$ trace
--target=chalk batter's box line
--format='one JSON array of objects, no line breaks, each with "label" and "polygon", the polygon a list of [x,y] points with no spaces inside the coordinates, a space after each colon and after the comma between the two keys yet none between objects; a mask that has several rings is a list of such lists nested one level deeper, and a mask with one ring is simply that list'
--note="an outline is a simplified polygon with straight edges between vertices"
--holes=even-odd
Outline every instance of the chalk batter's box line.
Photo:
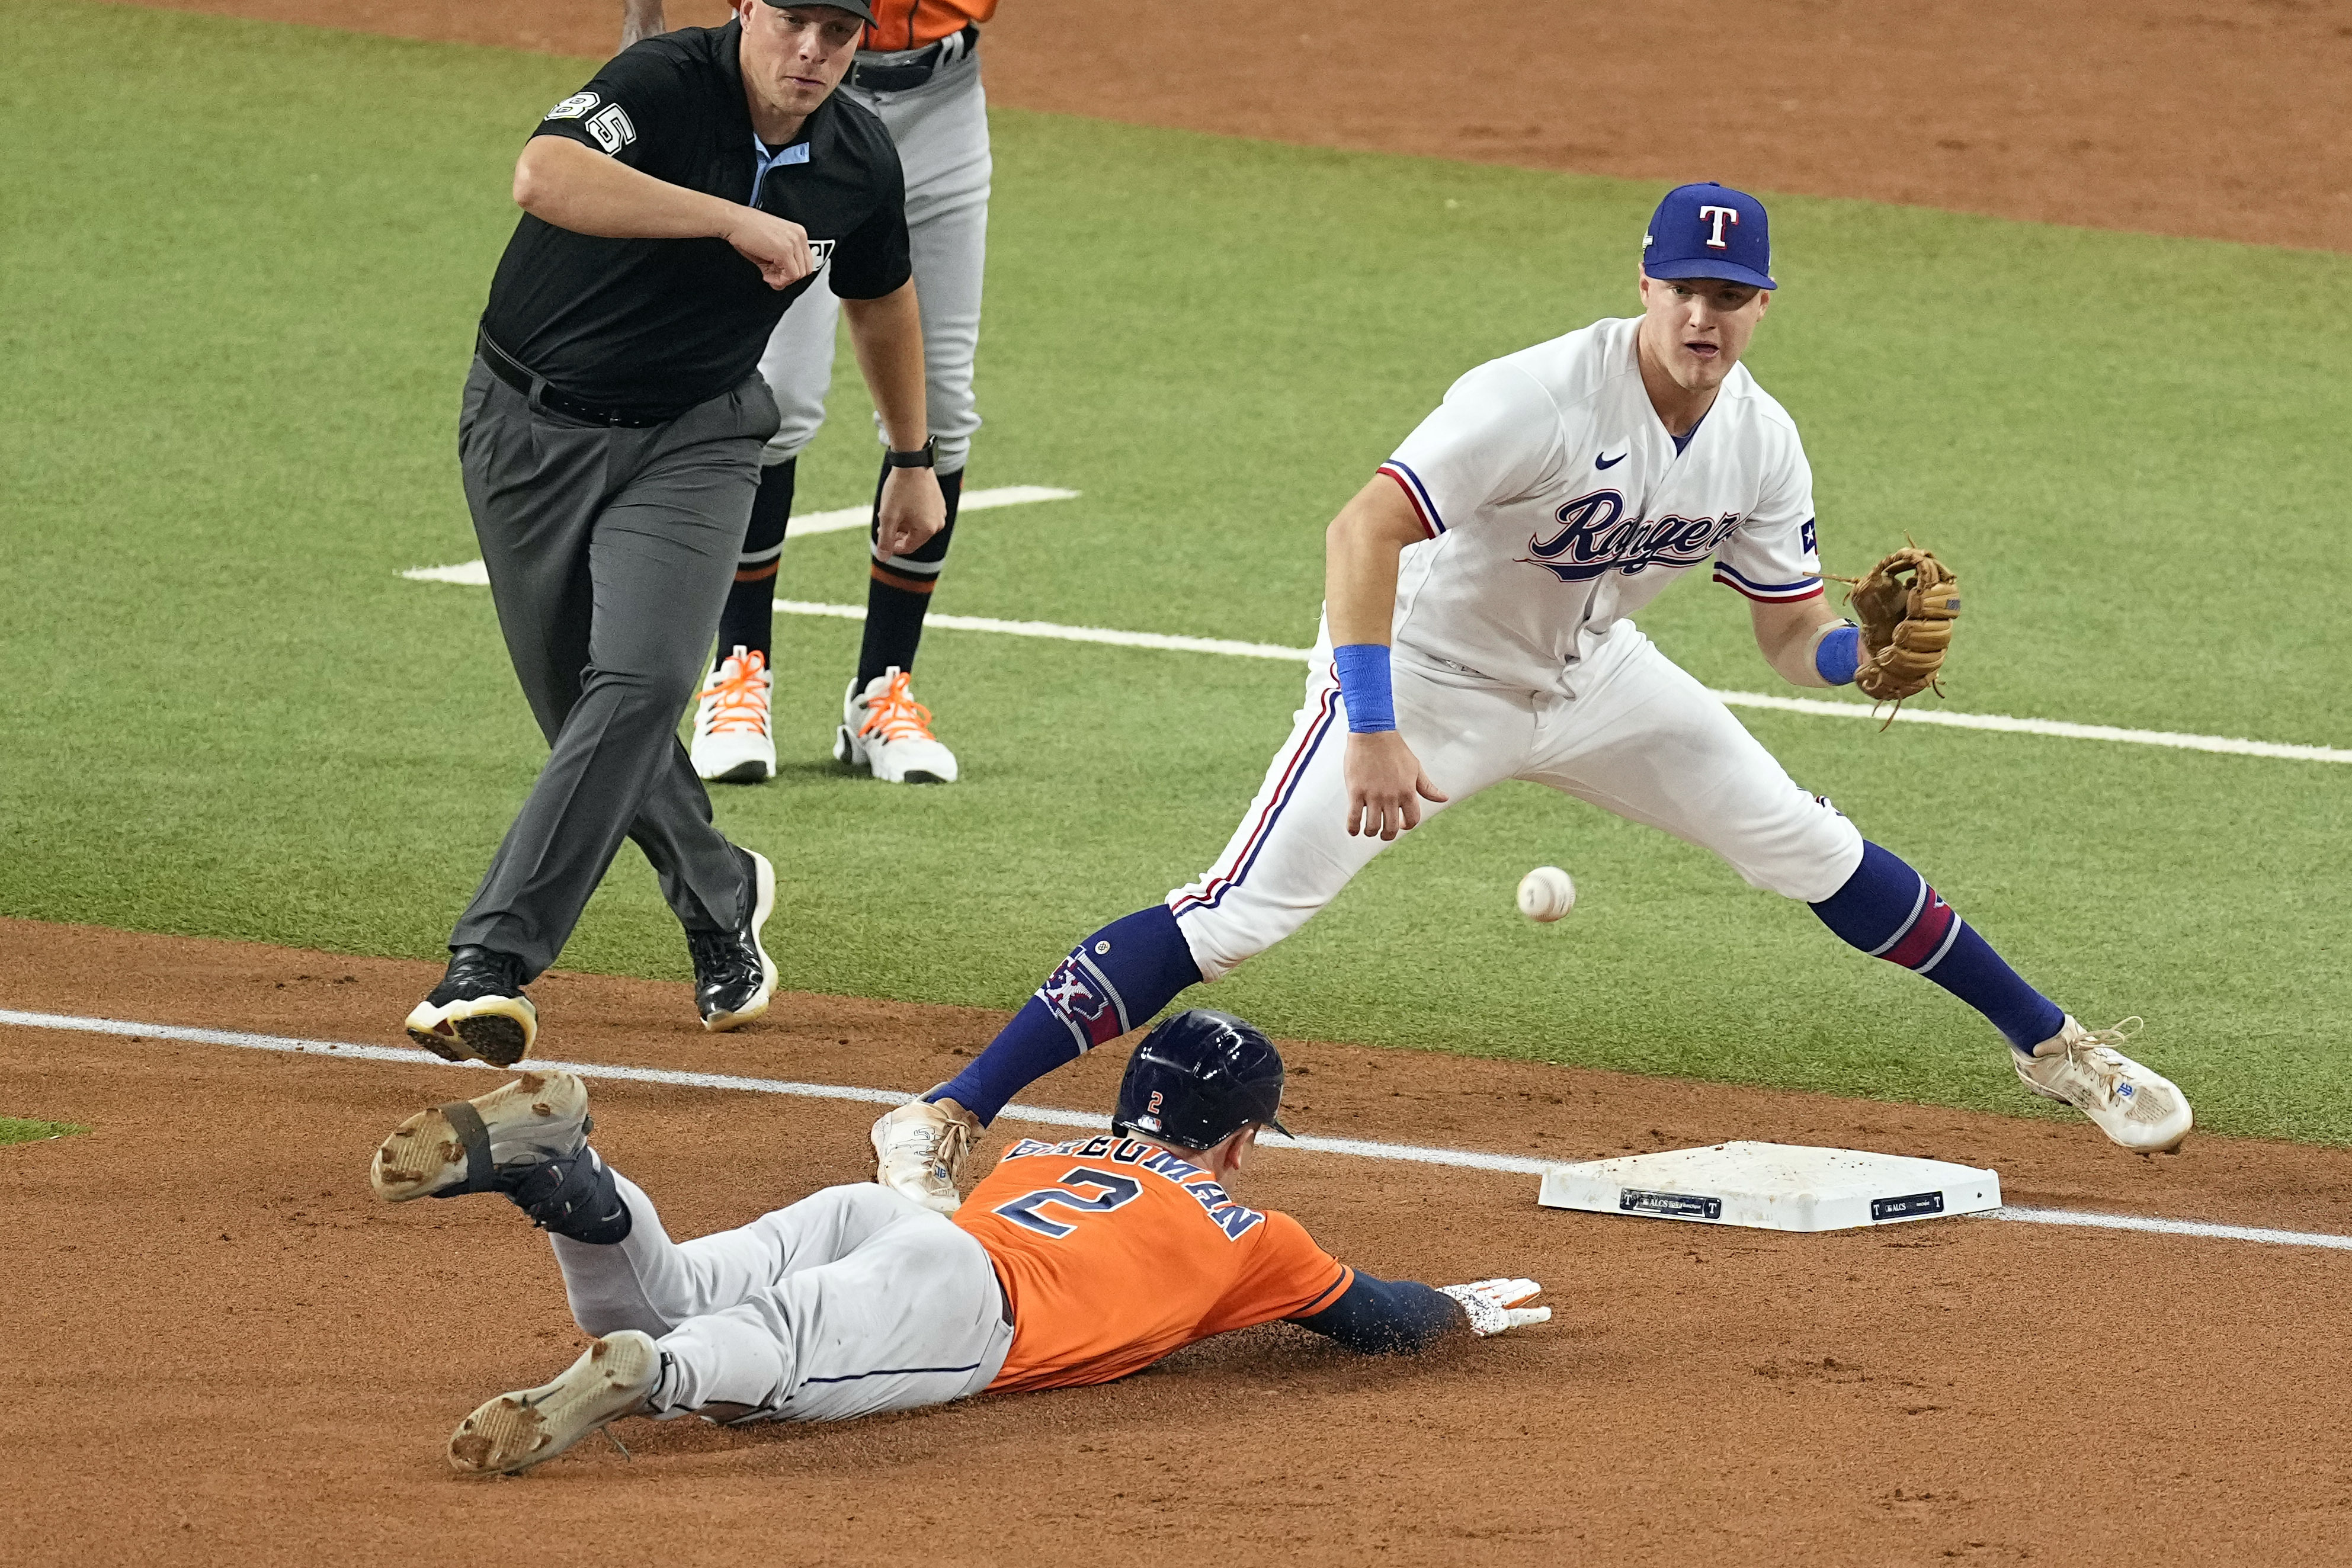
[{"label": "chalk batter's box line", "polygon": [[[585,1078],[887,1105],[905,1104],[918,1096],[906,1092],[623,1065],[535,1059],[514,1069],[496,1069],[477,1061],[452,1064],[423,1050],[305,1039],[79,1016],[0,1009],[0,1025],[293,1053],[324,1055],[347,1060],[509,1071],[529,1069],[571,1071]],[[2011,1207],[1975,1218],[2352,1251],[2352,1236],[2228,1225],[2136,1215]],[[1481,1152],[1370,1141],[1308,1136],[1285,1141],[1269,1134],[1276,1145],[1311,1152],[1513,1175],[1538,1176],[1559,1162]],[[1004,1107],[1003,1119],[1097,1131],[1108,1130],[1107,1115],[1015,1103]]]}]

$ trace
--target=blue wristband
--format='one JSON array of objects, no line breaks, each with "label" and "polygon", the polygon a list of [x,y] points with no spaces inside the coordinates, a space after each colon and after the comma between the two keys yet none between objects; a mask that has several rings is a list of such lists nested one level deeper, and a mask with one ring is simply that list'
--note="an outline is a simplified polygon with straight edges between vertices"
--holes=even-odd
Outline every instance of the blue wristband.
[{"label": "blue wristband", "polygon": [[1815,662],[1817,671],[1828,684],[1834,686],[1851,684],[1854,679],[1863,655],[1859,629],[1848,622],[1833,629],[1822,638],[1816,648]]},{"label": "blue wristband", "polygon": [[1351,733],[1394,731],[1395,726],[1391,674],[1391,652],[1389,646],[1374,643],[1359,643],[1334,648],[1333,658]]}]

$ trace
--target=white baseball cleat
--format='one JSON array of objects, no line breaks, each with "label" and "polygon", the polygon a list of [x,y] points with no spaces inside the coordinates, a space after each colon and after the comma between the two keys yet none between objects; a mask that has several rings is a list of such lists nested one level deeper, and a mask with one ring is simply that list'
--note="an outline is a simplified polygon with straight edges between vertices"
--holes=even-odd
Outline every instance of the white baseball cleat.
[{"label": "white baseball cleat", "polygon": [[738,644],[713,674],[698,695],[690,754],[698,776],[709,782],[757,783],[774,777],[776,758],[772,728],[772,678],[764,654]]},{"label": "white baseball cleat", "polygon": [[662,1375],[662,1354],[653,1338],[638,1330],[622,1330],[597,1340],[565,1373],[545,1385],[499,1396],[474,1410],[453,1433],[446,1450],[452,1468],[467,1475],[514,1474],[556,1456],[584,1437],[620,1417],[645,1412]]},{"label": "white baseball cleat", "polygon": [[882,781],[915,784],[956,782],[959,770],[955,755],[929,732],[930,711],[912,698],[908,674],[894,665],[859,689],[854,678],[845,695],[843,722],[837,732],[834,754],[836,761],[869,769],[873,778]]},{"label": "white baseball cleat", "polygon": [[529,1072],[475,1099],[431,1107],[404,1120],[380,1146],[371,1166],[371,1185],[380,1198],[395,1203],[450,1191],[489,1191],[494,1172],[577,1154],[584,1143],[589,1125],[587,1089],[582,1080],[568,1072]]},{"label": "white baseball cleat", "polygon": [[2032,1053],[2011,1052],[2019,1077],[2032,1092],[2076,1107],[2119,1145],[2137,1153],[2151,1154],[2177,1149],[2193,1128],[2190,1104],[2177,1085],[2117,1050],[2137,1031],[2141,1020],[2131,1017],[2106,1030],[2087,1030],[2071,1014],[2065,1016],[2060,1033],[2036,1046]]},{"label": "white baseball cleat", "polygon": [[962,1201],[957,1186],[961,1167],[982,1129],[977,1118],[951,1099],[932,1103],[918,1100],[888,1112],[876,1122],[870,1136],[877,1160],[876,1182],[939,1212],[951,1215]]}]

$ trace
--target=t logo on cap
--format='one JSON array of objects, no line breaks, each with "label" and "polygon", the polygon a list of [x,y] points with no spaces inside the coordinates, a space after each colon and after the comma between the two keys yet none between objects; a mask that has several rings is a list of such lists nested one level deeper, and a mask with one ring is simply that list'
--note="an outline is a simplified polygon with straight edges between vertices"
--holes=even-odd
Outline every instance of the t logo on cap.
[{"label": "t logo on cap", "polygon": [[1667,193],[1653,215],[1645,239],[1642,270],[1657,279],[1715,278],[1764,289],[1773,289],[1768,218],[1762,204],[1754,196],[1711,182],[1681,185]]}]

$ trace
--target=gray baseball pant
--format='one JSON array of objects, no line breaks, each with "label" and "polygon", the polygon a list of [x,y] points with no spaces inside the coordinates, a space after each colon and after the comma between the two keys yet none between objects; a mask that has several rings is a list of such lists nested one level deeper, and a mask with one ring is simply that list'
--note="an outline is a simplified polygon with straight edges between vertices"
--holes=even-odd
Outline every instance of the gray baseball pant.
[{"label": "gray baseball pant", "polygon": [[1002,1368],[1014,1335],[990,1256],[978,1241],[946,1218],[877,1184],[833,1186],[736,1229],[675,1244],[643,1190],[614,1171],[614,1186],[632,1215],[628,1238],[605,1246],[551,1236],[575,1321],[591,1334],[634,1328],[656,1337],[668,1363],[652,1398],[662,1418],[699,1411],[728,1420],[831,1420],[942,1403],[984,1390]]},{"label": "gray baseball pant", "polygon": [[[911,258],[924,337],[928,426],[937,442],[937,471],[950,474],[965,467],[972,437],[982,423],[973,400],[973,372],[982,306],[987,210],[992,170],[984,98],[976,52],[942,67],[924,87],[900,92],[868,92],[845,86],[837,90],[879,115],[893,136],[904,167]],[[783,313],[760,364],[781,410],[781,426],[767,444],[762,461],[772,465],[797,456],[822,426],[835,358],[838,302],[823,277]]]},{"label": "gray baseball pant", "polygon": [[631,429],[587,423],[547,412],[493,375],[478,356],[466,383],[458,434],[464,485],[512,666],[552,752],[449,940],[516,956],[531,977],[552,965],[625,837],[635,840],[658,874],[664,899],[688,929],[731,928],[748,915],[753,893],[741,858],[712,823],[709,800],[676,734],[680,716],[698,687],[757,492],[760,447],[778,424],[774,401],[758,376],[657,427]]}]

